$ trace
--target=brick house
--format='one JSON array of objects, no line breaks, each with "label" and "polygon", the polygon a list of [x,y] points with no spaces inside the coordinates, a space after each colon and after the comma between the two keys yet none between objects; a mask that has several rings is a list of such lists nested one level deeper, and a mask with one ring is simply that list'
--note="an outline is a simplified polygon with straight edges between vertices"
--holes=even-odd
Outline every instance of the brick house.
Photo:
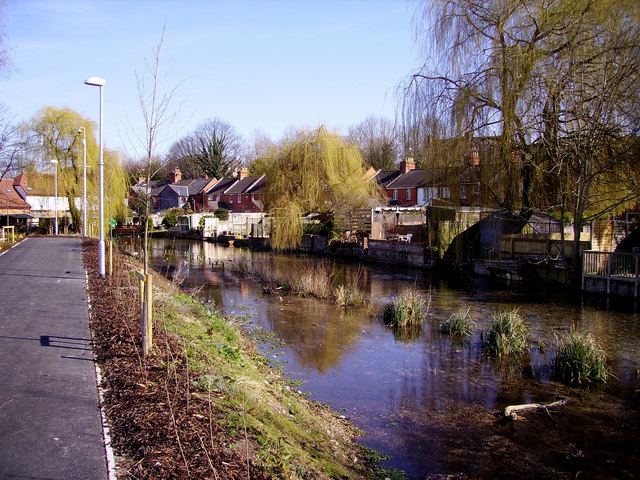
[{"label": "brick house", "polygon": [[411,158],[400,162],[400,170],[390,171],[380,171],[373,177],[379,184],[387,196],[389,205],[409,207],[418,206],[429,206],[435,203],[442,204],[468,206],[480,206],[482,201],[479,177],[480,163],[478,153],[473,150],[462,166],[453,166],[447,170],[439,169],[415,169],[415,163]]},{"label": "brick house", "polygon": [[[183,208],[188,206],[195,212],[201,212],[206,210],[204,198],[204,192],[217,182],[216,178],[211,179],[207,177],[195,179],[183,179],[179,168],[175,168],[171,174],[169,181],[155,181],[151,182],[151,192],[150,194],[154,211],[165,210],[176,207]],[[132,187],[130,194],[134,196],[144,195],[146,191],[146,184],[145,180],[141,178],[136,185]]]},{"label": "brick house", "polygon": [[243,168],[237,171],[236,177],[226,177],[221,179],[205,193],[206,202],[210,210],[214,210],[218,208],[225,208],[234,212],[250,212],[255,213],[263,211],[264,205],[265,175],[250,176],[247,169]]}]

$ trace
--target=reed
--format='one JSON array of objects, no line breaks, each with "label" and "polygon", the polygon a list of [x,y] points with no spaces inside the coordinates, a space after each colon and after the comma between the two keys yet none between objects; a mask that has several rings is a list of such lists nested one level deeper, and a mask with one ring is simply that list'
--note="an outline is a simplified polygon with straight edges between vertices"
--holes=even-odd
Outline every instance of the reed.
[{"label": "reed", "polygon": [[521,315],[517,309],[505,311],[500,311],[494,314],[490,327],[483,334],[482,338],[483,348],[498,356],[521,353],[528,349],[528,345],[527,336],[528,330]]},{"label": "reed", "polygon": [[440,324],[438,329],[441,333],[455,337],[465,337],[470,334],[474,323],[470,316],[470,308],[461,308],[450,316],[447,320]]},{"label": "reed", "polygon": [[605,382],[610,372],[606,364],[606,354],[590,333],[581,332],[573,326],[564,339],[557,339],[558,346],[553,365],[553,372],[555,378],[565,383],[574,384]]},{"label": "reed", "polygon": [[359,265],[357,269],[349,275],[345,284],[337,286],[334,290],[333,294],[336,304],[345,307],[358,307],[364,305],[364,298],[361,290],[364,277],[364,269],[362,265]]},{"label": "reed", "polygon": [[428,303],[423,296],[417,290],[412,288],[393,299],[393,301],[385,305],[383,311],[383,319],[386,324],[400,327],[421,325],[428,312]]},{"label": "reed", "polygon": [[339,285],[334,292],[335,301],[337,305],[347,307],[358,307],[363,305],[364,301],[363,296],[359,290],[348,285]]},{"label": "reed", "polygon": [[273,284],[302,296],[312,296],[322,299],[328,298],[332,295],[333,285],[333,280],[335,276],[335,265],[329,261],[298,263],[272,262],[251,262],[245,259],[233,260],[232,269],[236,272],[246,276],[251,276],[265,283]]}]

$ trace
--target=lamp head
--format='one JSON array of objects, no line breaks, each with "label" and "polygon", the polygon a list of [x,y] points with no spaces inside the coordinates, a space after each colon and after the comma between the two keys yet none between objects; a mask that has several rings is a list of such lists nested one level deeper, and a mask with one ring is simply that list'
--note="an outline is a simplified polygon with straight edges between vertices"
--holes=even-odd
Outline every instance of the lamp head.
[{"label": "lamp head", "polygon": [[102,87],[106,84],[105,80],[99,77],[91,77],[84,81],[85,84],[93,86],[98,86]]}]

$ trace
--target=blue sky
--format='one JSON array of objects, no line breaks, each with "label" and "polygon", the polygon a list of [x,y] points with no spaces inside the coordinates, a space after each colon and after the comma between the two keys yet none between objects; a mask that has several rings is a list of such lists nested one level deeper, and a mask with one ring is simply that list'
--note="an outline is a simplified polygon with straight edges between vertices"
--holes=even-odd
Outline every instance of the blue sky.
[{"label": "blue sky", "polygon": [[249,141],[256,129],[279,141],[288,128],[315,127],[322,124],[342,132],[373,114],[394,119],[398,100],[396,88],[415,67],[417,55],[413,40],[412,19],[416,4],[410,0],[185,0],[181,1],[5,0],[4,19],[6,42],[15,71],[7,78],[0,79],[0,98],[16,121],[30,119],[42,106],[69,107],[98,122],[99,88],[83,85],[89,76],[104,77],[104,125],[106,146],[137,156],[134,146],[128,139],[127,130],[143,132],[135,75],[146,75],[145,60],[151,60],[166,21],[166,29],[161,61],[161,90],[167,91],[179,84],[170,110],[179,114],[170,128],[165,128],[158,154],[167,150],[173,140],[191,132],[202,120],[217,117],[229,123]]}]

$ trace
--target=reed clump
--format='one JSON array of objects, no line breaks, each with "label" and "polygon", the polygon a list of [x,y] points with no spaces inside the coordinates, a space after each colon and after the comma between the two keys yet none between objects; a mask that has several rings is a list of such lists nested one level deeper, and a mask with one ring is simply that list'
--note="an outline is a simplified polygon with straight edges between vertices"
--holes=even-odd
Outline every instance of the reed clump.
[{"label": "reed clump", "polygon": [[400,295],[394,298],[392,302],[385,305],[383,311],[383,319],[385,323],[394,326],[404,327],[421,325],[429,310],[428,306],[429,302],[425,299],[421,293],[414,289],[409,289]]},{"label": "reed clump", "polygon": [[338,285],[334,290],[333,295],[337,305],[347,307],[361,307],[364,303],[364,297],[361,290],[364,277],[364,269],[361,264],[356,270],[349,275],[345,285]]},{"label": "reed clump", "polygon": [[528,337],[528,330],[523,318],[517,309],[499,311],[494,314],[490,327],[483,333],[482,338],[483,348],[493,354],[499,357],[503,355],[522,353],[527,350],[528,346],[527,335]]},{"label": "reed clump", "polygon": [[358,307],[363,305],[364,301],[363,296],[359,290],[352,287],[348,285],[339,285],[334,292],[335,301],[337,305],[347,307]]},{"label": "reed clump", "polygon": [[590,333],[581,332],[573,326],[564,338],[558,339],[557,352],[553,364],[553,372],[555,378],[565,383],[574,384],[605,382],[610,372],[606,364],[606,354]]},{"label": "reed clump", "polygon": [[447,320],[440,324],[438,329],[441,333],[455,337],[463,338],[467,336],[471,333],[474,323],[470,316],[470,308],[461,308],[453,313]]},{"label": "reed clump", "polygon": [[238,259],[233,262],[231,266],[234,271],[243,275],[253,277],[264,283],[274,285],[302,296],[311,296],[321,299],[325,299],[331,297],[333,289],[333,280],[335,276],[335,267],[333,263],[328,261],[300,263],[273,262],[250,262],[245,259]]}]

